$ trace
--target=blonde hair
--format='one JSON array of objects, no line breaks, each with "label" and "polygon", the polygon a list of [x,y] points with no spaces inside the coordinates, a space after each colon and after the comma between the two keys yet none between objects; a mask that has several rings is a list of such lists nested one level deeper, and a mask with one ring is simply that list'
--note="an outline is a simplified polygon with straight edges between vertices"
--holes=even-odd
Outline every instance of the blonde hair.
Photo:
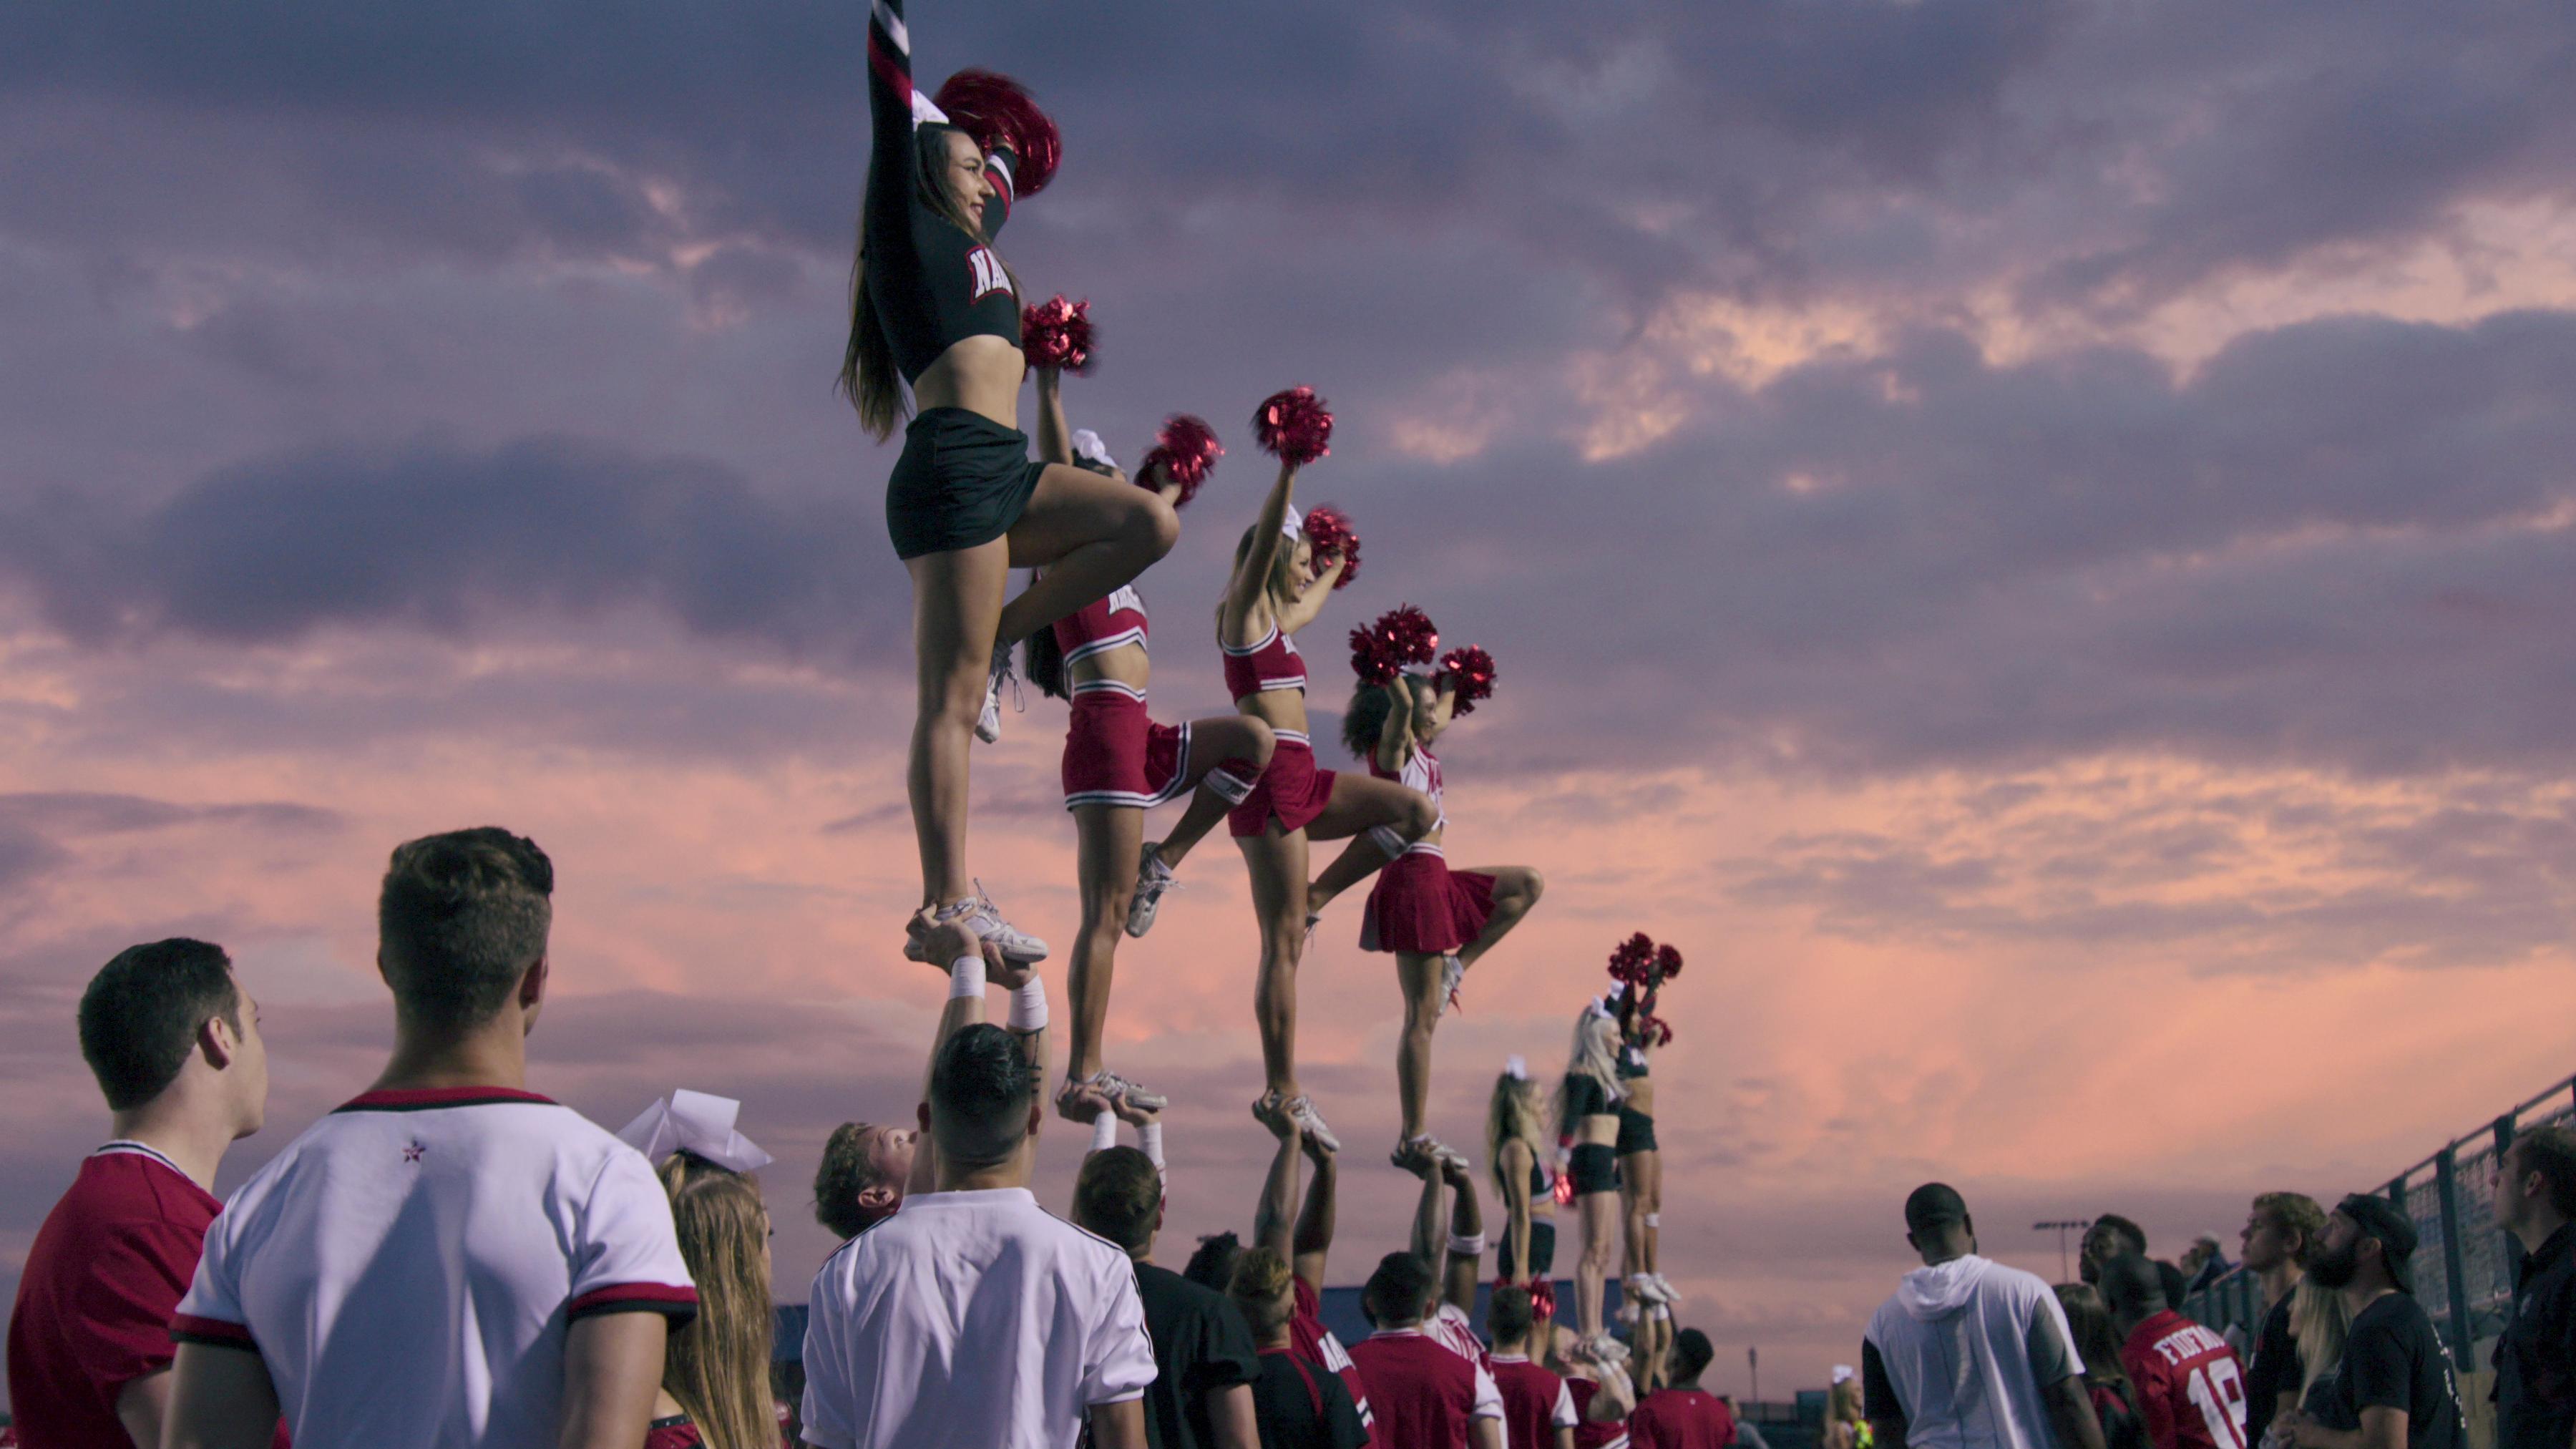
[{"label": "blonde hair", "polygon": [[1594,1012],[1592,1003],[1588,1003],[1575,1023],[1567,1071],[1557,1090],[1556,1098],[1559,1120],[1564,1121],[1572,1082],[1577,1075],[1589,1076],[1596,1080],[1612,1103],[1624,1099],[1626,1093],[1617,1076],[1616,1061],[1617,1026],[1614,1018]]},{"label": "blonde hair", "polygon": [[1228,1286],[1228,1295],[1248,1320],[1256,1340],[1267,1338],[1279,1332],[1293,1314],[1292,1267],[1273,1247],[1257,1246],[1238,1255]]},{"label": "blonde hair", "polygon": [[1542,1114],[1540,1085],[1534,1080],[1514,1077],[1508,1072],[1499,1074],[1490,1098],[1485,1138],[1489,1167],[1503,1201],[1509,1201],[1510,1186],[1504,1165],[1503,1147],[1507,1142],[1519,1141],[1529,1148],[1533,1162],[1546,1162],[1548,1144]]},{"label": "blonde hair", "polygon": [[2352,1318],[2340,1292],[2303,1278],[2294,1291],[2290,1325],[2302,1367],[2301,1394],[2303,1402],[2307,1393],[2341,1361]]},{"label": "blonde hair", "polygon": [[699,1293],[696,1318],[669,1337],[662,1386],[692,1419],[709,1449],[773,1449],[779,1432],[768,1378],[774,1326],[766,1248],[768,1221],[757,1182],[681,1151],[664,1160],[658,1173],[671,1202],[679,1249]]}]

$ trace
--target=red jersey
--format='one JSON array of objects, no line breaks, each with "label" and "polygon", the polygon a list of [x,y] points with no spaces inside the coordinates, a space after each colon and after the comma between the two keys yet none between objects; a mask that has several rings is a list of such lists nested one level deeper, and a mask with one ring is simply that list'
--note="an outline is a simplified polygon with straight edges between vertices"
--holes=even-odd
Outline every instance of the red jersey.
[{"label": "red jersey", "polygon": [[1732,1449],[1735,1437],[1735,1421],[1731,1410],[1717,1397],[1699,1390],[1667,1389],[1658,1389],[1644,1398],[1630,1417],[1629,1427],[1633,1449]]},{"label": "red jersey", "polygon": [[1577,1411],[1567,1380],[1522,1356],[1492,1355],[1488,1362],[1503,1403],[1506,1442],[1510,1449],[1552,1449],[1556,1428],[1577,1426]]},{"label": "red jersey", "polygon": [[1490,1370],[1489,1352],[1481,1339],[1477,1336],[1467,1315],[1455,1305],[1444,1301],[1436,1305],[1432,1314],[1419,1325],[1424,1333],[1463,1358]]},{"label": "red jersey", "polygon": [[1304,663],[1292,639],[1274,625],[1268,635],[1257,644],[1240,650],[1221,644],[1223,675],[1230,695],[1238,700],[1269,690],[1305,690],[1307,683]]},{"label": "red jersey", "polygon": [[2143,1321],[2122,1346],[2121,1359],[2135,1389],[2150,1440],[2157,1449],[2245,1449],[2248,1441],[2246,1396],[2241,1363],[2234,1349],[2215,1333],[2169,1309]]},{"label": "red jersey", "polygon": [[1381,1330],[1350,1350],[1370,1393],[1377,1442],[1399,1449],[1467,1449],[1470,1420],[1477,1417],[1502,1418],[1503,1406],[1494,1379],[1482,1367],[1417,1329]]},{"label": "red jersey", "polygon": [[1319,1294],[1301,1277],[1293,1283],[1294,1308],[1289,1327],[1293,1352],[1307,1364],[1333,1371],[1343,1380],[1364,1428],[1369,1428],[1375,1443],[1374,1420],[1365,1382],[1350,1353],[1321,1321]]},{"label": "red jersey", "polygon": [[1148,646],[1148,623],[1141,597],[1131,585],[1124,585],[1104,597],[1055,622],[1051,628],[1066,665],[1127,645]]},{"label": "red jersey", "polygon": [[175,1352],[168,1325],[196,1270],[206,1230],[222,1206],[164,1155],[140,1143],[115,1141],[84,1160],[74,1182],[48,1215],[29,1247],[8,1332],[6,1354],[14,1427],[21,1443],[33,1449],[125,1444],[129,1439],[116,1413],[116,1400],[130,1381],[169,1367]]},{"label": "red jersey", "polygon": [[1566,1383],[1577,1417],[1574,1439],[1577,1449],[1633,1449],[1626,1420],[1616,1419],[1595,1423],[1589,1419],[1590,1406],[1600,1387],[1598,1383],[1588,1379],[1569,1377]]}]

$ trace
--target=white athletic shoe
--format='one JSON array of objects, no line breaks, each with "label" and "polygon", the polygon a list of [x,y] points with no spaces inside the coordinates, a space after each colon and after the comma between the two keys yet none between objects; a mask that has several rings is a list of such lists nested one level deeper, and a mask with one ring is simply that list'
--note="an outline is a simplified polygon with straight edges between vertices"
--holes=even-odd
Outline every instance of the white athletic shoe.
[{"label": "white athletic shoe", "polygon": [[1125,931],[1131,938],[1143,938],[1154,924],[1160,898],[1178,885],[1175,874],[1159,857],[1157,842],[1147,844],[1143,849],[1136,883],[1125,923]]},{"label": "white athletic shoe", "polygon": [[1014,684],[1014,700],[1018,699],[1016,674],[1012,667],[1010,646],[997,643],[992,657],[986,692],[974,731],[977,738],[986,743],[997,742],[1000,735],[1002,686],[1006,680]]},{"label": "white athletic shoe", "polygon": [[[1049,949],[1044,942],[1009,925],[977,880],[976,893],[939,910],[935,919],[945,922],[965,917],[979,938],[996,949],[1003,958],[1021,964],[1032,964],[1046,959]],[[928,959],[920,937],[916,935],[908,939],[904,953],[907,959],[921,961]]]},{"label": "white athletic shoe", "polygon": [[1646,1305],[1658,1305],[1668,1301],[1661,1289],[1649,1274],[1635,1273],[1628,1276],[1624,1281],[1627,1299]]},{"label": "white athletic shoe", "polygon": [[1302,1134],[1319,1142],[1326,1150],[1337,1153],[1342,1149],[1338,1138],[1325,1123],[1307,1096],[1301,1095],[1285,1100],[1282,1107],[1289,1119],[1295,1123]]},{"label": "white athletic shoe", "polygon": [[1443,953],[1441,993],[1436,1015],[1445,1015],[1447,1011],[1459,1005],[1459,993],[1467,966],[1457,953]]},{"label": "white athletic shoe", "polygon": [[1633,1328],[1642,1320],[1641,1305],[1636,1299],[1625,1299],[1614,1315],[1614,1321],[1624,1326]]},{"label": "white athletic shoe", "polygon": [[1168,1106],[1168,1098],[1161,1094],[1150,1091],[1135,1082],[1102,1069],[1076,1085],[1095,1089],[1115,1101],[1120,1101],[1140,1111],[1159,1112]]},{"label": "white athletic shoe", "polygon": [[1649,1275],[1663,1297],[1663,1304],[1668,1307],[1678,1307],[1682,1301],[1682,1296],[1662,1273],[1658,1272]]}]

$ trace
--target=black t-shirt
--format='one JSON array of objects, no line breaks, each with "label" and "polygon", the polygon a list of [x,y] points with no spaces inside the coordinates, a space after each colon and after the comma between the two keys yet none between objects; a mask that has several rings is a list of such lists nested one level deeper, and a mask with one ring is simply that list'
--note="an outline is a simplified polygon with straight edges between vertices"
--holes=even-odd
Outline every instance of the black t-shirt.
[{"label": "black t-shirt", "polygon": [[1362,1424],[1348,1390],[1338,1373],[1302,1362],[1290,1349],[1284,1347],[1259,1353],[1260,1376],[1253,1384],[1254,1408],[1262,1449],[1362,1449],[1371,1442],[1369,1432]]},{"label": "black t-shirt", "polygon": [[2379,1297],[2353,1318],[2334,1388],[2342,1420],[2358,1428],[2362,1410],[2374,1407],[2396,1408],[2408,1415],[2408,1449],[2466,1449],[2465,1430],[2447,1352],[2427,1314],[2409,1294],[2391,1292]]},{"label": "black t-shirt", "polygon": [[2244,1376],[2247,1396],[2247,1442],[2259,1442],[2276,1413],[2279,1394],[2297,1391],[2303,1376],[2290,1326],[2293,1293],[2286,1293],[2263,1317]]},{"label": "black t-shirt", "polygon": [[2496,1420],[2495,1449],[2566,1449],[2576,1437],[2576,1228],[2562,1225],[2519,1268],[2510,1317],[2494,1348]]},{"label": "black t-shirt", "polygon": [[1250,1331],[1240,1312],[1224,1297],[1154,1264],[1136,1264],[1137,1285],[1158,1369],[1158,1377],[1146,1394],[1148,1442],[1157,1449],[1207,1449],[1217,1443],[1205,1401],[1210,1390],[1255,1382],[1261,1372]]}]

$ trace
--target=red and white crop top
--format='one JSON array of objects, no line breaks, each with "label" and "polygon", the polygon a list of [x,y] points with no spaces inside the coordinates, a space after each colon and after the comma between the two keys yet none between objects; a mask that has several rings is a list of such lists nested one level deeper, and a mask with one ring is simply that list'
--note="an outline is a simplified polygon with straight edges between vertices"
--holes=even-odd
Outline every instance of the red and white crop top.
[{"label": "red and white crop top", "polygon": [[1400,771],[1390,773],[1381,767],[1373,751],[1367,760],[1372,777],[1396,780],[1428,797],[1440,813],[1433,830],[1444,830],[1447,825],[1444,794],[1445,784],[1441,763],[1428,750],[1416,745]]},{"label": "red and white crop top", "polygon": [[1304,664],[1293,640],[1274,625],[1268,635],[1256,645],[1241,649],[1221,643],[1223,674],[1230,695],[1238,699],[1265,691],[1292,690],[1303,692],[1308,684]]},{"label": "red and white crop top", "polygon": [[1148,619],[1140,596],[1132,585],[1125,585],[1053,624],[1054,637],[1067,665],[1131,644],[1144,649],[1148,642]]}]

